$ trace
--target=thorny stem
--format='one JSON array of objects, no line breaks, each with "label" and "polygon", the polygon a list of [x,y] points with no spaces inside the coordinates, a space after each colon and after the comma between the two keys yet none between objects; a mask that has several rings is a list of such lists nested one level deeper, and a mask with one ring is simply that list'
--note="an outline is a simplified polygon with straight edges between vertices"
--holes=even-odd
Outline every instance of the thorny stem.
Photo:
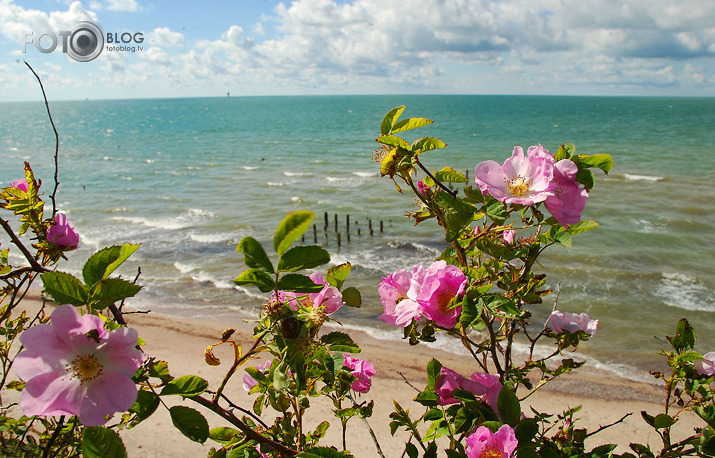
[{"label": "thorny stem", "polygon": [[456,197],[458,191],[454,190],[451,190],[438,180],[430,173],[428,169],[424,167],[417,157],[415,157],[415,162],[423,172],[435,182],[442,189],[453,197]]},{"label": "thorny stem", "polygon": [[209,409],[241,430],[248,438],[267,445],[277,450],[282,456],[289,457],[297,456],[298,452],[282,444],[260,434],[247,425],[231,412],[226,410],[219,406],[212,400],[199,396],[196,396],[188,398]]},{"label": "thorny stem", "polygon": [[229,370],[220,385],[212,399],[213,404],[217,404],[220,396],[229,380],[235,372],[253,353],[258,346],[258,345],[262,343],[264,337],[268,331],[264,331],[256,340],[253,345],[247,353],[240,357],[239,354],[238,346],[234,345],[235,355],[235,359],[234,363]]},{"label": "thorny stem", "polygon": [[0,224],[11,239],[12,243],[16,245],[30,264],[32,270],[36,272],[41,273],[49,271],[48,269],[40,265],[15,234],[8,222],[1,218],[0,219]]},{"label": "thorny stem", "polygon": [[622,417],[618,420],[612,423],[607,425],[601,426],[599,428],[592,432],[588,433],[585,437],[587,438],[600,432],[601,431],[616,425],[622,422],[628,417],[633,414],[629,412],[630,413],[627,413]]},{"label": "thorny stem", "polygon": [[[370,426],[366,418],[360,416],[371,437],[376,447],[378,455],[384,458],[386,458],[382,451],[378,440],[373,430]],[[358,405],[350,392],[347,396],[350,400],[354,406],[359,406]],[[343,444],[345,449],[345,441]]]},{"label": "thorny stem", "polygon": [[490,336],[490,344],[489,346],[492,357],[493,362],[497,371],[500,376],[501,382],[503,383],[504,372],[500,365],[496,348],[496,336],[492,327],[493,322],[486,323],[486,328],[488,329]]},{"label": "thorny stem", "polygon": [[56,145],[55,143],[54,166],[54,181],[55,185],[52,193],[50,197],[53,207],[52,215],[53,219],[56,212],[56,205],[55,198],[59,184],[58,176],[59,164],[58,160],[59,144],[59,135],[52,117],[43,84],[39,76],[27,61],[23,61],[26,65],[35,76],[41,88],[49,120],[51,124],[55,137]]},{"label": "thorny stem", "polygon": [[53,433],[50,439],[44,448],[42,458],[46,458],[49,456],[50,450],[53,444],[57,438],[64,422],[66,416],[61,416]]}]

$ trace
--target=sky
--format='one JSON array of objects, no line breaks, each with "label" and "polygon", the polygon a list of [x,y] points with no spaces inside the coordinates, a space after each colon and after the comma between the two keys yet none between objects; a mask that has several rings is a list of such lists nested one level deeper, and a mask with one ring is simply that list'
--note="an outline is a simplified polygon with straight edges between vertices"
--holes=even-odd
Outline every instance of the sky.
[{"label": "sky", "polygon": [[[40,75],[50,98],[57,100],[175,97],[351,94],[481,94],[715,96],[715,0],[290,0],[206,0],[199,2],[120,0],[63,1],[59,0],[0,1],[0,101],[38,100],[37,82],[22,61],[27,61]],[[80,63],[62,51],[61,33],[81,21],[88,21],[100,27],[105,44],[96,60]],[[35,44],[48,49],[52,43],[47,31],[59,37],[57,49],[46,54],[39,51]],[[117,50],[107,37],[131,38]]]}]

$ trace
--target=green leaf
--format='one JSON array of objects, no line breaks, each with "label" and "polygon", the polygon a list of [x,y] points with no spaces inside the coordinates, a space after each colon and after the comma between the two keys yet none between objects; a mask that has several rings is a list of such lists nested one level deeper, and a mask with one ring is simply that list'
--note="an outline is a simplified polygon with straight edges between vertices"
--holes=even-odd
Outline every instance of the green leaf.
[{"label": "green leaf", "polygon": [[278,289],[282,291],[289,291],[303,293],[319,292],[326,285],[320,285],[315,283],[307,276],[300,274],[286,274],[279,279],[277,286]]},{"label": "green leaf", "polygon": [[381,134],[385,135],[389,134],[393,126],[397,121],[405,109],[406,107],[403,105],[392,109],[386,114],[382,121],[381,126]]},{"label": "green leaf", "polygon": [[99,281],[91,297],[93,303],[93,307],[97,309],[102,309],[114,303],[136,295],[140,291],[142,287],[131,282],[118,278],[107,278]]},{"label": "green leaf", "polygon": [[614,162],[611,155],[606,154],[597,154],[593,155],[578,155],[574,157],[576,163],[585,167],[595,167],[603,170],[606,174],[613,168]]},{"label": "green leaf", "polygon": [[433,391],[435,386],[436,381],[440,374],[441,369],[442,365],[439,361],[433,358],[429,362],[427,366],[428,383],[427,388],[429,391]]},{"label": "green leaf", "polygon": [[351,264],[349,262],[331,267],[327,270],[326,277],[326,282],[330,285],[335,287],[341,289],[344,282],[347,278],[351,271]]},{"label": "green leaf", "polygon": [[408,142],[401,138],[397,136],[393,135],[382,135],[376,139],[381,143],[389,146],[398,147],[408,151],[410,151],[410,146]]},{"label": "green leaf", "polygon": [[154,361],[154,363],[150,366],[149,371],[149,376],[159,378],[163,382],[167,382],[173,379],[174,377],[170,375],[168,365],[166,361]]},{"label": "green leaf", "polygon": [[592,220],[583,220],[575,224],[569,226],[567,230],[572,236],[589,230],[600,226],[600,224]]},{"label": "green leaf", "polygon": [[165,385],[160,394],[161,396],[170,395],[180,395],[186,397],[196,396],[206,391],[209,385],[207,381],[197,376],[187,375],[172,380]]},{"label": "green leaf", "polygon": [[209,431],[209,438],[214,441],[219,443],[226,444],[230,444],[238,436],[242,434],[237,430],[232,428],[226,427],[218,427]]},{"label": "green leaf", "polygon": [[108,277],[141,246],[138,244],[125,244],[121,246],[116,245],[102,249],[91,256],[84,265],[82,270],[82,274],[85,284],[91,287],[101,280],[108,278]]},{"label": "green leaf", "polygon": [[347,306],[355,308],[359,308],[362,304],[360,292],[354,287],[349,287],[342,291],[342,297],[343,301]]},{"label": "green leaf", "polygon": [[432,150],[439,149],[446,147],[447,145],[440,140],[432,137],[423,137],[414,141],[411,146],[411,149],[419,154]]},{"label": "green leaf", "polygon": [[706,405],[695,406],[691,409],[706,422],[711,428],[715,428],[715,404],[708,404]]},{"label": "green leaf", "polygon": [[467,298],[463,302],[463,308],[460,317],[460,324],[465,330],[471,327],[480,318],[484,305],[481,299],[476,302]]},{"label": "green leaf", "polygon": [[294,241],[298,239],[310,226],[315,216],[313,212],[305,210],[289,213],[279,225],[274,236],[274,249],[281,256]]},{"label": "green leaf", "polygon": [[490,201],[482,207],[482,211],[491,219],[498,224],[503,224],[506,219],[509,215],[507,210],[505,210],[503,203],[495,199]]},{"label": "green leaf", "polygon": [[654,428],[659,429],[667,428],[675,424],[677,420],[666,414],[660,414],[655,417],[654,422]]},{"label": "green leaf", "polygon": [[533,438],[538,434],[539,430],[539,426],[535,419],[531,418],[527,418],[519,422],[519,423],[515,429],[515,434],[520,444],[526,444],[532,441]]},{"label": "green leaf", "polygon": [[435,173],[435,178],[440,181],[444,182],[461,183],[466,183],[469,181],[463,173],[456,170],[451,167],[444,167],[439,171]]},{"label": "green leaf", "polygon": [[499,393],[497,405],[500,418],[504,423],[512,426],[516,426],[520,422],[521,410],[518,398],[514,392],[505,386],[503,386]]},{"label": "green leaf", "polygon": [[132,422],[134,426],[150,416],[154,413],[160,404],[160,400],[158,396],[152,392],[148,391],[139,390],[137,394],[137,399],[132,407],[128,411],[136,415],[136,419]]},{"label": "green leaf", "polygon": [[344,364],[344,359],[343,355],[339,353],[333,354],[326,354],[324,358],[324,362],[329,372],[334,376],[343,368]]},{"label": "green leaf", "polygon": [[397,122],[392,126],[391,133],[397,133],[406,131],[422,127],[433,123],[433,121],[426,118],[416,117],[415,118],[411,118]]},{"label": "green leaf", "polygon": [[84,284],[78,279],[70,274],[56,271],[42,273],[41,277],[46,293],[56,302],[62,304],[71,304],[76,306],[87,305],[89,294]]},{"label": "green leaf", "polygon": [[274,289],[275,283],[273,279],[269,274],[262,270],[254,268],[252,268],[241,273],[237,278],[233,280],[237,286],[252,285],[256,285],[261,292],[269,292]]},{"label": "green leaf", "polygon": [[431,421],[438,420],[442,419],[444,415],[443,414],[442,410],[441,410],[437,408],[433,408],[426,412],[424,416],[424,421]]},{"label": "green leaf", "polygon": [[82,444],[82,455],[86,458],[123,458],[128,456],[124,445],[119,435],[113,430],[99,426],[95,426],[86,428],[83,433]]},{"label": "green leaf", "polygon": [[193,441],[204,444],[209,435],[209,429],[207,421],[201,413],[191,408],[183,406],[172,406],[169,411],[173,424],[180,432]]},{"label": "green leaf", "polygon": [[260,269],[270,273],[274,273],[274,269],[271,262],[260,243],[252,237],[248,236],[241,239],[235,251],[244,253],[244,262],[248,267]]},{"label": "green leaf", "polygon": [[297,458],[344,458],[354,456],[347,452],[339,452],[335,449],[329,447],[321,446],[319,447],[314,447],[304,451],[297,455]]},{"label": "green leaf", "polygon": [[291,271],[314,268],[326,264],[330,261],[330,255],[326,250],[318,246],[310,245],[312,246],[297,246],[290,249],[283,254],[279,259],[277,268],[279,272]]},{"label": "green leaf", "polygon": [[564,159],[570,159],[575,152],[575,145],[572,143],[561,144],[555,156],[555,159],[557,162]]},{"label": "green leaf", "polygon": [[681,353],[687,351],[693,350],[696,342],[696,337],[694,329],[684,317],[676,324],[676,336],[672,337],[665,337],[677,352]]},{"label": "green leaf", "polygon": [[338,331],[333,331],[321,337],[321,342],[328,346],[329,351],[355,353],[360,353],[361,350],[349,335]]},{"label": "green leaf", "polygon": [[575,180],[580,183],[584,185],[585,189],[589,190],[593,187],[595,183],[595,179],[594,175],[592,171],[588,169],[579,169],[575,176]]}]

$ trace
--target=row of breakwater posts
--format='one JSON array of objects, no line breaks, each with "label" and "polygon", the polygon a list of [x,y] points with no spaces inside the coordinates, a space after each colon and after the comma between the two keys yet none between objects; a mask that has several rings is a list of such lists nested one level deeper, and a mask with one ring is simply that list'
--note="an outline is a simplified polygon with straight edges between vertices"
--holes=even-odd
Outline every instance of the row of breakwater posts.
[{"label": "row of breakwater posts", "polygon": [[[329,216],[328,212],[324,212],[324,223],[321,229],[318,223],[312,225],[312,240],[313,244],[318,244],[320,240],[322,244],[327,245],[333,240],[338,247],[351,242],[352,237],[359,237],[366,236],[373,237],[383,235],[387,224],[382,220],[374,220],[371,218],[364,218],[362,226],[359,219],[351,218],[350,214],[345,214],[344,223],[340,225],[339,217],[337,213],[333,215],[332,222]],[[310,240],[311,234],[302,234],[302,242],[305,243],[306,239]],[[391,220],[387,222],[390,224]]]}]

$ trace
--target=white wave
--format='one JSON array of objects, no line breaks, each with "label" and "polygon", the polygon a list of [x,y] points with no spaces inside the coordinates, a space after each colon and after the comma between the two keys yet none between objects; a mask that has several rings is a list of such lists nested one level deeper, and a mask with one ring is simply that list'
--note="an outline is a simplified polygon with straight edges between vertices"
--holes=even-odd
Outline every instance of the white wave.
[{"label": "white wave", "polygon": [[17,151],[20,150],[16,147],[8,147],[7,150],[10,151]]},{"label": "white wave", "polygon": [[242,166],[241,168],[245,170],[254,170],[260,168],[257,166]]},{"label": "white wave", "polygon": [[291,198],[291,202],[295,202],[296,203],[301,202],[301,198],[298,196],[292,196]]},{"label": "white wave", "polygon": [[149,164],[151,164],[155,162],[155,160],[153,159],[145,159],[145,162]]},{"label": "white wave", "polygon": [[253,298],[257,298],[262,300],[266,300],[266,295],[256,293],[247,288],[245,288],[241,286],[234,286],[235,289],[243,293],[248,296]]},{"label": "white wave", "polygon": [[192,208],[181,214],[175,217],[154,218],[140,217],[123,217],[119,216],[111,218],[120,221],[126,221],[134,224],[138,224],[153,228],[168,230],[177,230],[193,226],[213,217],[215,213],[205,210]]},{"label": "white wave", "polygon": [[313,173],[309,172],[296,172],[284,171],[283,173],[284,175],[289,177],[296,176],[310,177],[313,176]]},{"label": "white wave", "polygon": [[268,187],[269,186],[284,186],[285,184],[286,183],[278,182],[270,182],[270,181],[266,183]]},{"label": "white wave", "polygon": [[661,282],[657,285],[656,290],[657,295],[662,298],[663,302],[670,306],[693,311],[698,311],[715,312],[715,295],[701,282],[697,278],[681,273],[663,273]]},{"label": "white wave", "polygon": [[188,236],[191,240],[199,243],[219,243],[231,241],[235,241],[235,235],[230,233],[218,233],[202,234],[192,233]]},{"label": "white wave", "polygon": [[635,225],[639,227],[638,232],[645,233],[663,233],[667,232],[666,227],[662,224],[652,222],[648,220],[642,219],[632,220]]},{"label": "white wave", "polygon": [[624,176],[626,179],[636,181],[648,181],[655,182],[664,180],[664,177],[647,175],[631,174],[625,173]]},{"label": "white wave", "polygon": [[355,172],[351,172],[355,175],[361,177],[370,177],[377,176],[378,174],[374,172],[365,172],[357,171]]},{"label": "white wave", "polygon": [[328,176],[324,178],[327,180],[325,181],[331,182],[344,183],[351,182],[355,181],[355,180],[351,178],[339,177],[334,177]]},{"label": "white wave", "polygon": [[173,265],[181,274],[185,274],[190,272],[196,269],[196,267],[192,265],[179,262],[175,262]]},{"label": "white wave", "polygon": [[218,279],[211,275],[203,271],[199,271],[198,273],[191,276],[194,280],[201,283],[206,282],[213,284],[215,288],[225,289],[234,288],[234,283],[224,280]]}]

